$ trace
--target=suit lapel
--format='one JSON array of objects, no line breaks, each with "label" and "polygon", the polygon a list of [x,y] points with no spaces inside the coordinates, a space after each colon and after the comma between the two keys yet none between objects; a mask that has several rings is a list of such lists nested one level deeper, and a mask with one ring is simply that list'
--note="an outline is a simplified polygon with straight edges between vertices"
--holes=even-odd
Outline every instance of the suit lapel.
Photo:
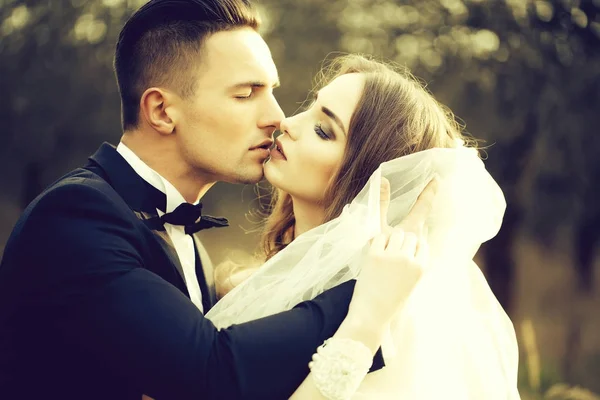
[{"label": "suit lapel", "polygon": [[[184,292],[189,296],[185,282],[185,278],[182,265],[174,245],[170,237],[164,228],[162,229],[156,229],[150,228],[152,232],[157,240],[159,245],[168,256],[171,262],[177,271],[183,283],[182,287],[185,288]],[[158,215],[156,213],[152,214],[144,212],[138,212],[134,211],[135,215],[143,222],[154,218]]]},{"label": "suit lapel", "polygon": [[[134,171],[123,157],[117,152],[115,147],[105,142],[96,153],[89,158],[90,162],[84,168],[93,172],[105,179],[129,206],[137,218],[148,226],[148,220],[157,216],[157,208],[164,210],[166,206],[166,195],[155,188],[144,180]],[[178,287],[189,297],[181,263],[172,241],[163,226],[149,227],[155,240],[171,264],[172,274],[176,279],[176,283],[159,272],[168,266],[163,265],[158,266],[158,270],[151,269]]]},{"label": "suit lapel", "polygon": [[[206,250],[196,233],[193,237],[196,250],[196,272],[203,294],[203,298],[207,295],[207,302],[203,301],[204,305],[204,314],[215,304],[217,300],[214,276],[214,268],[211,260]],[[204,283],[205,287],[203,289],[202,287]]]}]

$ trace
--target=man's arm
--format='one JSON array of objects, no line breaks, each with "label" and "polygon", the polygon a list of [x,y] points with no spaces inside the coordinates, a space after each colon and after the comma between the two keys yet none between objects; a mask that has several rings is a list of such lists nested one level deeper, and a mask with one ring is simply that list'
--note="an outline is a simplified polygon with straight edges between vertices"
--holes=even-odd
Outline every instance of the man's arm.
[{"label": "man's arm", "polygon": [[178,289],[144,268],[142,257],[136,246],[135,227],[118,213],[113,203],[100,191],[88,185],[66,185],[48,194],[35,208],[21,233],[19,249],[37,249],[18,254],[20,266],[34,266],[39,282],[50,282],[60,288],[52,291],[42,306],[53,310],[57,317],[49,328],[60,333],[72,346],[84,349],[152,397],[186,399],[284,398],[290,395],[308,373],[307,365],[313,352],[324,340],[332,335],[346,315],[353,288],[353,282],[349,282],[287,312],[218,331]]}]

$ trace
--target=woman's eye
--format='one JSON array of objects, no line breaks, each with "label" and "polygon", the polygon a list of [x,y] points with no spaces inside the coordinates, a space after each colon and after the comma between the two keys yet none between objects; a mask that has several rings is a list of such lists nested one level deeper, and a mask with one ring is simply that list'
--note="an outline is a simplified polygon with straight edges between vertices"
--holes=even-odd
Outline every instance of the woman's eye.
[{"label": "woman's eye", "polygon": [[323,130],[321,125],[320,124],[316,124],[314,128],[315,131],[318,136],[325,140],[329,140],[331,139],[329,135]]}]

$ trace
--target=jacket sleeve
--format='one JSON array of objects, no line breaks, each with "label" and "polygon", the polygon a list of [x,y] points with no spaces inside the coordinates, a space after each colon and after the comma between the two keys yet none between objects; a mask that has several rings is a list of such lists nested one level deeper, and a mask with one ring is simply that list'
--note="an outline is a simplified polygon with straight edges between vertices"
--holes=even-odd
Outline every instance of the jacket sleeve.
[{"label": "jacket sleeve", "polygon": [[316,348],[336,331],[347,312],[354,285],[353,281],[339,286],[308,302],[302,303],[290,311],[218,331],[178,289],[144,267],[144,261],[136,243],[136,227],[104,192],[90,184],[70,184],[52,190],[38,202],[20,232],[20,248],[35,248],[36,252],[20,252],[18,265],[33,267],[36,278],[33,288],[43,300],[43,307],[56,316],[50,326],[44,327],[58,333],[76,352],[78,348],[94,355],[99,360],[154,398],[199,399],[286,399],[308,374],[307,365]]}]

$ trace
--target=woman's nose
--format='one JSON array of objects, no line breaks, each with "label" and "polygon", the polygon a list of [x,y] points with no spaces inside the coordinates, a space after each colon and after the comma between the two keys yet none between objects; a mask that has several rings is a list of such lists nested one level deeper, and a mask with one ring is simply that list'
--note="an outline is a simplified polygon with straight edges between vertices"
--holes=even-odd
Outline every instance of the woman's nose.
[{"label": "woman's nose", "polygon": [[289,117],[283,119],[280,124],[280,131],[284,134],[288,135],[291,139],[296,140],[297,138],[296,133],[293,127],[293,121],[294,117]]}]

